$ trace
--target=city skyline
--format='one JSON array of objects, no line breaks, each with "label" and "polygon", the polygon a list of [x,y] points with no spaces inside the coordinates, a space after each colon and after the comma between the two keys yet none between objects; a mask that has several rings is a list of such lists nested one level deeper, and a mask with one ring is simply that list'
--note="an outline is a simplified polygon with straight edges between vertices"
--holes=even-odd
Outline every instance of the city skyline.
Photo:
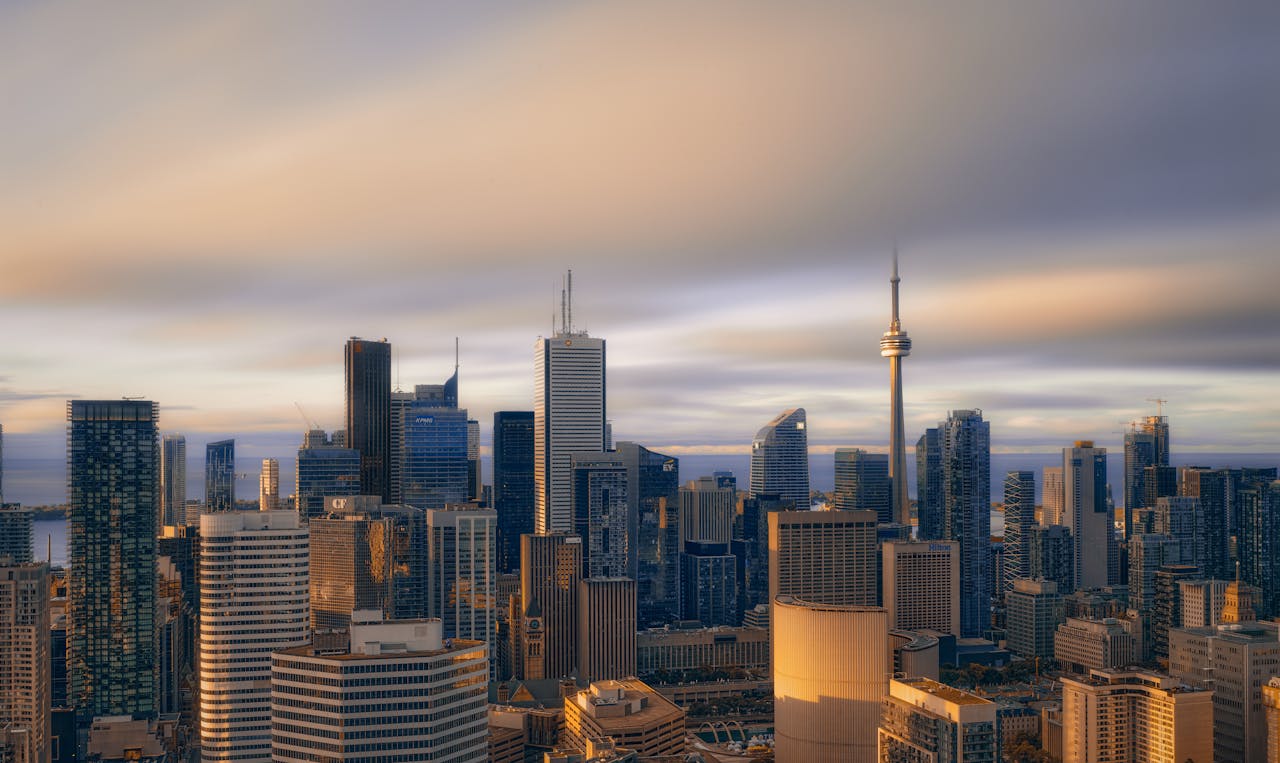
[{"label": "city skyline", "polygon": [[[806,14],[765,7],[725,14],[656,4],[641,7],[416,11],[379,17],[321,5],[299,26],[291,10],[175,9],[149,15],[22,6],[3,10],[0,39],[25,75],[0,79],[0,92],[25,115],[0,129],[3,278],[0,282],[0,414],[13,454],[58,455],[64,400],[143,395],[161,404],[163,430],[200,442],[234,436],[246,454],[301,438],[295,401],[329,430],[342,422],[342,377],[335,349],[347,336],[387,337],[396,349],[391,378],[403,388],[438,378],[459,335],[469,411],[475,419],[531,406],[528,343],[550,333],[564,268],[575,268],[578,324],[611,343],[609,410],[617,440],[634,440],[668,453],[746,452],[755,423],[791,406],[809,411],[811,446],[885,448],[884,367],[872,340],[883,332],[884,282],[894,241],[902,250],[903,308],[916,344],[904,385],[907,441],[958,407],[989,412],[994,450],[1051,451],[1082,437],[1116,448],[1120,423],[1152,412],[1146,398],[1165,398],[1179,428],[1172,449],[1253,452],[1275,448],[1267,425],[1280,417],[1271,284],[1280,273],[1271,136],[1279,71],[1267,30],[1273,7],[1222,15],[1202,8],[1165,9],[1156,25],[1140,9],[1011,8],[999,28],[969,22],[962,12],[813,5]],[[91,67],[45,54],[49,38],[84,46]],[[285,48],[269,44],[274,23],[296,30]],[[183,107],[193,84],[210,102]],[[921,132],[942,117],[951,129]]]}]

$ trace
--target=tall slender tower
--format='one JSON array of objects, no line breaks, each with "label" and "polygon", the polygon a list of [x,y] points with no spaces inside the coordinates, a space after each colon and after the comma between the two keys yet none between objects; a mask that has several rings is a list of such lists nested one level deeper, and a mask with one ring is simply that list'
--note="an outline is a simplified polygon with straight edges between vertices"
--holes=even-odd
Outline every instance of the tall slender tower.
[{"label": "tall slender tower", "polygon": [[897,255],[895,250],[891,280],[892,312],[890,327],[880,341],[881,355],[889,359],[891,380],[891,418],[889,475],[892,482],[892,511],[896,522],[906,525],[910,525],[910,509],[906,478],[904,421],[901,366],[902,359],[910,354],[911,341],[906,332],[902,330],[899,317],[898,272]]}]

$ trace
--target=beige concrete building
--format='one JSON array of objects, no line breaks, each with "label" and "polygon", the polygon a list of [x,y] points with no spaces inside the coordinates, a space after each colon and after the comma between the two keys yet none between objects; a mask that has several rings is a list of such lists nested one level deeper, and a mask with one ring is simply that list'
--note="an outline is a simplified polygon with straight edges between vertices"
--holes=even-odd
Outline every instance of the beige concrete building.
[{"label": "beige concrete building", "polygon": [[1267,763],[1280,763],[1280,677],[1275,677],[1270,680],[1266,686],[1262,687],[1262,697],[1266,722],[1267,736]]},{"label": "beige concrete building", "polygon": [[585,751],[588,740],[611,737],[619,747],[637,751],[638,757],[677,756],[685,752],[685,711],[638,679],[591,683],[590,688],[564,698],[565,722],[564,744],[569,747]]},{"label": "beige concrete building", "polygon": [[1221,623],[1228,580],[1178,580],[1181,603],[1181,628],[1209,627]]},{"label": "beige concrete building", "polygon": [[685,670],[705,667],[718,668],[739,667],[750,670],[766,670],[769,664],[769,630],[764,628],[719,626],[686,630],[672,629],[650,629],[636,634],[637,672],[643,674],[659,670]]},{"label": "beige concrete building", "polygon": [[997,738],[997,704],[970,693],[926,678],[893,679],[889,685],[889,695],[884,698],[881,721],[877,733],[878,760],[882,763],[895,763],[917,761],[932,763],[994,763],[998,759]]},{"label": "beige concrete building", "polygon": [[1212,692],[1188,687],[1176,679],[1145,671],[1092,671],[1087,677],[1064,677],[1060,679],[1063,689],[1062,709],[1063,763],[1095,763],[1100,760],[1115,763],[1179,763],[1214,760],[1213,743],[1214,709]]},{"label": "beige concrete building", "polygon": [[955,541],[899,542],[885,542],[881,547],[883,570],[883,605],[889,613],[890,627],[912,631],[924,629],[959,635],[960,619],[960,564],[959,543]]},{"label": "beige concrete building", "polygon": [[893,675],[900,677],[922,677],[937,680],[940,676],[940,643],[937,637],[926,633],[898,630],[891,630],[889,634],[893,663]]},{"label": "beige concrete building", "polygon": [[50,602],[47,563],[11,564],[11,556],[0,556],[0,738],[0,745],[11,747],[13,760],[28,763],[47,763],[50,759],[51,721],[50,676]]},{"label": "beige concrete building", "polygon": [[775,751],[778,761],[804,761],[808,763],[873,763],[877,758],[876,742],[882,699],[887,694],[891,664],[887,613],[883,608],[816,603],[782,595],[774,601],[774,641]]},{"label": "beige concrete building", "polygon": [[1064,604],[1056,581],[1019,579],[1014,581],[1013,588],[1006,595],[1006,644],[1008,649],[1027,658],[1051,658],[1054,652],[1053,643],[1057,628],[1064,620]]},{"label": "beige concrete building", "polygon": [[1092,670],[1118,669],[1137,663],[1135,638],[1118,619],[1112,618],[1097,620],[1069,618],[1057,628],[1054,642],[1054,657],[1064,669],[1079,673],[1087,673]]},{"label": "beige concrete building", "polygon": [[769,513],[769,594],[771,602],[783,595],[814,603],[873,607],[877,605],[876,514],[870,511],[782,511]]},{"label": "beige concrete building", "polygon": [[704,476],[679,488],[678,550],[683,551],[686,541],[698,541],[728,544],[732,539],[734,518],[736,510],[736,489],[731,486],[720,487],[715,477]]}]

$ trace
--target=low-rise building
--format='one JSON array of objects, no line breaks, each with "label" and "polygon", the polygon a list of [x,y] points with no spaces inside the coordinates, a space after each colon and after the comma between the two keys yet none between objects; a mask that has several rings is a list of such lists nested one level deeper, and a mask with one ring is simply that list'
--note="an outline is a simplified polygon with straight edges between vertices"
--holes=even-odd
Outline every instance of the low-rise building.
[{"label": "low-rise building", "polygon": [[637,673],[644,675],[658,671],[673,671],[703,668],[743,668],[749,670],[767,670],[769,663],[769,632],[767,628],[718,626],[710,628],[686,629],[657,628],[639,632],[636,637],[637,659]]},{"label": "low-rise building", "polygon": [[1092,670],[1115,669],[1126,667],[1136,662],[1136,647],[1134,637],[1117,618],[1105,618],[1100,620],[1069,618],[1057,630],[1054,643],[1054,657],[1063,669],[1078,673],[1087,673]]},{"label": "low-rise building", "polygon": [[685,711],[638,679],[595,682],[589,688],[565,698],[565,743],[584,751],[589,740],[610,737],[621,747],[635,751],[640,758],[683,754],[685,747]]},{"label": "low-rise building", "polygon": [[889,686],[889,695],[885,697],[877,737],[878,758],[881,763],[897,763],[901,761],[928,761],[932,763],[995,763],[999,755],[997,744],[997,705],[993,702],[962,690],[924,678],[893,679]]}]

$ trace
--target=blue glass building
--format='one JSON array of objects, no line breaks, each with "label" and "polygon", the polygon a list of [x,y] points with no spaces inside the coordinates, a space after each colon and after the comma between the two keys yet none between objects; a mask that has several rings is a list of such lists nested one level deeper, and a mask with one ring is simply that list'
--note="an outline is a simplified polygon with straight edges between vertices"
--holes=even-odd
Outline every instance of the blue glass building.
[{"label": "blue glass building", "polygon": [[960,542],[961,588],[961,637],[981,637],[990,626],[992,575],[990,547],[990,423],[983,421],[981,410],[955,410],[939,427],[941,449],[944,525],[945,538]]},{"label": "blue glass building", "polygon": [[206,510],[214,512],[230,511],[235,509],[235,456],[234,439],[208,443],[206,447],[205,482]]},{"label": "blue glass building", "polygon": [[400,474],[402,503],[424,509],[443,509],[447,504],[467,502],[469,496],[468,411],[456,407],[456,373],[446,385],[420,385],[415,388],[415,399],[407,402],[403,409],[403,440]]},{"label": "blue glass building", "polygon": [[305,517],[321,516],[325,512],[324,500],[326,496],[339,497],[361,495],[361,456],[357,449],[338,447],[320,430],[313,430],[304,437],[303,447],[299,449],[296,465],[296,481],[295,492],[298,512]]},{"label": "blue glass building", "polygon": [[499,411],[494,414],[493,437],[493,504],[498,516],[498,571],[511,572],[519,569],[520,535],[534,532],[535,491],[534,472],[534,413],[530,411]]}]

